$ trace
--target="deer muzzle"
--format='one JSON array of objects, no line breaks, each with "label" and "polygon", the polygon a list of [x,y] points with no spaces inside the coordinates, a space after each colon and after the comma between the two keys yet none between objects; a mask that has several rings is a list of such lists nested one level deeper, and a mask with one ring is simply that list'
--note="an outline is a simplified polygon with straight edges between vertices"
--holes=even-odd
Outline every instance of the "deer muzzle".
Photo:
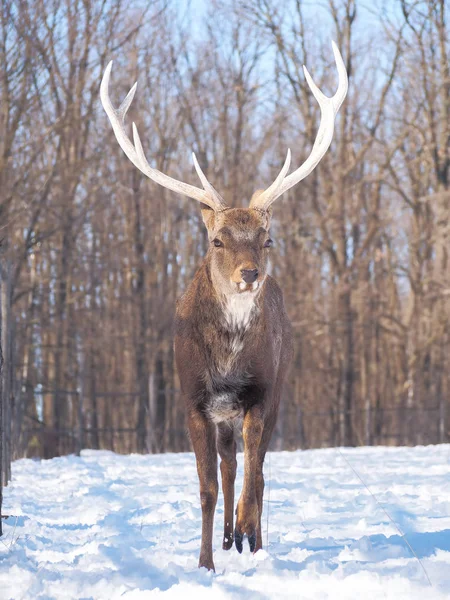
[{"label": "deer muzzle", "polygon": [[254,268],[256,269],[241,269],[241,273],[242,279],[245,283],[250,284],[254,283],[257,279],[259,274],[258,269]]}]

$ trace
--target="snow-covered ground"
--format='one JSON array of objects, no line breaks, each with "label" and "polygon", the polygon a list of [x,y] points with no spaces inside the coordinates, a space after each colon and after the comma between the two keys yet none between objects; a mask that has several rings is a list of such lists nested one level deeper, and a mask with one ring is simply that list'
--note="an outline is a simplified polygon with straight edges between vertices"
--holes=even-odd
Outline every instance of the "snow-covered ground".
[{"label": "snow-covered ground", "polygon": [[[246,541],[242,556],[233,548],[227,553],[220,548],[223,504],[219,495],[214,536],[216,574],[197,569],[201,518],[194,454],[139,455],[123,456],[101,451],[84,451],[80,457],[64,457],[46,461],[19,460],[13,464],[13,481],[5,491],[3,514],[13,515],[5,521],[5,534],[0,540],[0,599],[112,599],[140,600],[154,597],[219,600],[225,598],[359,599],[438,600],[450,597],[450,445],[432,447],[335,449],[273,453],[265,460],[264,539],[265,549],[251,556]],[[237,493],[242,483],[242,456],[238,457]]]}]

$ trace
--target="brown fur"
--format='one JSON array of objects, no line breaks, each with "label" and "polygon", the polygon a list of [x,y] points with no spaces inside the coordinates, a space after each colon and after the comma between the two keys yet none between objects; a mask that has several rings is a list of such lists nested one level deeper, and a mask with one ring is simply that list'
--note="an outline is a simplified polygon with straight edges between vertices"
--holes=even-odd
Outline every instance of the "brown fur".
[{"label": "brown fur", "polygon": [[[234,536],[238,545],[246,533],[255,552],[262,547],[261,520],[264,480],[262,471],[264,459],[276,421],[283,383],[291,359],[292,349],[291,327],[285,309],[281,290],[273,278],[267,275],[269,248],[263,247],[269,236],[270,213],[251,208],[214,211],[206,208],[202,211],[211,245],[203,263],[177,306],[175,332],[175,356],[188,418],[189,430],[197,461],[202,512],[202,538],[199,565],[214,570],[212,550],[212,529],[218,490],[217,471],[217,451],[221,458],[220,466],[225,506],[223,548],[231,548]],[[244,457],[244,483],[236,511],[236,526],[233,533],[234,487],[236,472],[236,443],[234,437],[234,427],[241,417],[243,425]],[[258,269],[258,290],[250,291],[252,286],[238,281],[241,269]],[[219,240],[224,246],[216,247],[213,240]]]}]

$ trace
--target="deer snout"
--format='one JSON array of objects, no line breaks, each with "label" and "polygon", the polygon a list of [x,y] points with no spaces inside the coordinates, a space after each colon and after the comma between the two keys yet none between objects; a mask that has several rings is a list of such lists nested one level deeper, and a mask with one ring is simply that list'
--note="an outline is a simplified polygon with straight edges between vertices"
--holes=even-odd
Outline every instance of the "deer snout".
[{"label": "deer snout", "polygon": [[245,283],[251,284],[257,280],[258,276],[258,269],[254,268],[256,269],[241,269],[241,274],[242,278]]}]

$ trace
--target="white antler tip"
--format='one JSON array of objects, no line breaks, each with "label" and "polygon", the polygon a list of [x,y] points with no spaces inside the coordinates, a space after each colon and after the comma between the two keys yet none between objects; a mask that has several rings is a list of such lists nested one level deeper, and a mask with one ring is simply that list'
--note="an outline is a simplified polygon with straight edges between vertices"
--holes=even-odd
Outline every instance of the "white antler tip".
[{"label": "white antler tip", "polygon": [[112,59],[108,64],[104,72],[103,79],[102,77],[102,82],[104,82],[108,83],[109,81],[110,76],[112,68],[113,63]]},{"label": "white antler tip", "polygon": [[337,63],[339,63],[341,60],[342,62],[342,56],[339,49],[337,45],[333,40],[332,43],[332,47],[334,56]]},{"label": "white antler tip", "polygon": [[127,104],[127,109],[125,110],[128,110],[128,108],[131,104],[131,103],[134,98],[135,93],[137,88],[138,82],[136,81],[131,88],[127,95],[126,99],[124,100],[124,104]]},{"label": "white antler tip", "polygon": [[280,172],[281,177],[281,181],[284,180],[284,179],[286,175],[289,170],[291,161],[291,153],[290,148],[288,148],[286,158],[281,173]]},{"label": "white antler tip", "polygon": [[132,125],[133,137],[134,145],[136,149],[140,159],[141,159],[141,153],[143,156],[143,149],[135,122],[133,122]]},{"label": "white antler tip", "polygon": [[305,65],[303,65],[303,69],[305,77],[309,85],[313,92],[314,94],[314,89],[312,88],[316,88],[319,89],[315,85],[311,76],[308,70]]},{"label": "white antler tip", "polygon": [[133,121],[132,125],[133,135],[134,146],[137,153],[140,164],[139,168],[140,168],[142,172],[146,173],[145,169],[149,166],[146,158],[140,138],[138,132],[136,124]]},{"label": "white antler tip", "polygon": [[108,93],[110,76],[112,68],[113,61],[111,60],[108,64],[104,72],[101,82],[100,89],[100,93],[101,101],[107,113],[108,112],[107,107],[113,111],[113,108]]}]

